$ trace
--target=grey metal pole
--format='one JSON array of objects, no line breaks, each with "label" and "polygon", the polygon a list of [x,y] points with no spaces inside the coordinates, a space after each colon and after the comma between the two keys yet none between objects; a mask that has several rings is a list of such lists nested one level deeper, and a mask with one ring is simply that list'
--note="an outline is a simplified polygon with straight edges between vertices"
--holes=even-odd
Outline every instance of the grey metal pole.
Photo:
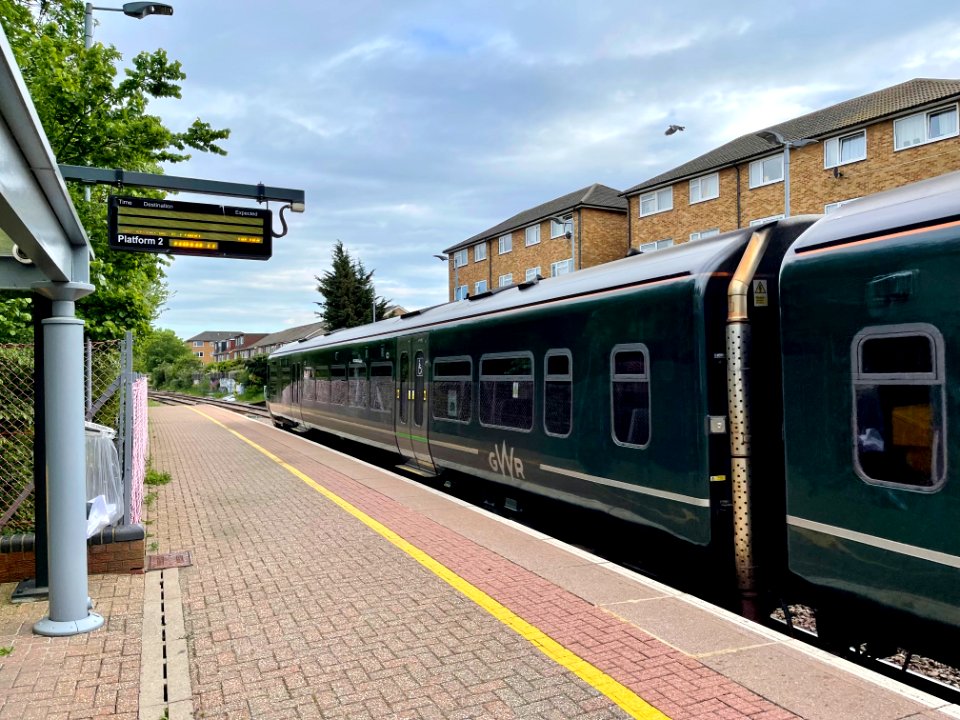
[{"label": "grey metal pole", "polygon": [[84,32],[85,48],[88,49],[93,45],[93,7],[92,3],[86,3],[85,7],[84,22]]},{"label": "grey metal pole", "polygon": [[39,283],[34,289],[52,299],[52,315],[43,321],[45,402],[48,490],[47,510],[49,546],[49,615],[34,624],[34,633],[50,636],[67,636],[95,630],[104,624],[103,617],[89,611],[86,532],[86,508],[83,357],[83,321],[75,317],[75,300],[93,291],[93,286],[83,283]]},{"label": "grey metal pole", "polygon": [[92,341],[88,339],[86,343],[85,363],[86,367],[86,409],[87,417],[92,421],[92,409],[93,405],[92,394],[92,376],[93,372],[92,363]]}]

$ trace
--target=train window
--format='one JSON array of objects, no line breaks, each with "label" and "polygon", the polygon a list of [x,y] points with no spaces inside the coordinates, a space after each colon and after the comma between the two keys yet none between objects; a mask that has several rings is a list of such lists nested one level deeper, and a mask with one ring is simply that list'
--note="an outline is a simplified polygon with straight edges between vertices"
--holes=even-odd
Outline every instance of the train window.
[{"label": "train window", "polygon": [[436,358],[433,363],[432,417],[436,420],[450,421],[464,423],[470,423],[472,411],[472,359],[466,356]]},{"label": "train window", "polygon": [[525,431],[530,431],[533,427],[534,393],[533,358],[532,353],[496,353],[480,356],[480,378],[479,415],[480,423],[485,426]]},{"label": "train window", "polygon": [[612,434],[614,441],[619,445],[642,448],[650,443],[650,407],[649,354],[646,346],[639,344],[616,345],[611,353],[611,400]]},{"label": "train window", "polygon": [[369,387],[367,379],[367,369],[365,363],[361,360],[355,360],[350,363],[349,371],[348,404],[352,407],[357,407],[364,408],[368,405]]},{"label": "train window", "polygon": [[347,400],[348,388],[346,369],[346,365],[335,365],[330,368],[331,373],[330,392],[330,401],[332,404],[345,405]]},{"label": "train window", "polygon": [[370,408],[377,412],[392,412],[392,404],[394,391],[393,382],[393,367],[391,362],[376,362],[371,364],[370,371]]},{"label": "train window", "polygon": [[554,436],[565,437],[570,434],[572,426],[572,356],[569,350],[551,350],[546,353],[544,360],[544,389],[543,398],[544,406],[543,421],[546,434]]},{"label": "train window", "polygon": [[868,328],[857,334],[852,345],[854,456],[855,469],[859,477],[868,483],[923,492],[934,492],[942,486],[946,479],[944,346],[942,335],[935,327],[924,323]]}]

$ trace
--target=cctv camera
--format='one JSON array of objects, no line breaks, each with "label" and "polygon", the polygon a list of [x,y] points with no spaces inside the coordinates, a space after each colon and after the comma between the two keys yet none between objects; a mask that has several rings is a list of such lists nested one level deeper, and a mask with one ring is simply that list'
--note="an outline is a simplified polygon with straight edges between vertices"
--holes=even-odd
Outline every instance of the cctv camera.
[{"label": "cctv camera", "polygon": [[24,265],[33,265],[33,262],[19,246],[15,244],[12,249],[12,255],[15,260]]}]

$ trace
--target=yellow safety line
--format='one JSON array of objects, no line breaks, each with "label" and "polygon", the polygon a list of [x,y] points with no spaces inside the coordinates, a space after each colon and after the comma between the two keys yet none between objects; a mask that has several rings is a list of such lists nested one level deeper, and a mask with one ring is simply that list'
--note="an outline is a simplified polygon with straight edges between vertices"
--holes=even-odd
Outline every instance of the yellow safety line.
[{"label": "yellow safety line", "polygon": [[560,644],[451,570],[444,565],[350,503],[319,484],[308,476],[258,444],[196,408],[191,409],[223,428],[272,460],[393,544],[533,645],[549,658],[572,672],[610,699],[634,718],[642,720],[671,720],[667,716],[645,701],[628,688]]}]

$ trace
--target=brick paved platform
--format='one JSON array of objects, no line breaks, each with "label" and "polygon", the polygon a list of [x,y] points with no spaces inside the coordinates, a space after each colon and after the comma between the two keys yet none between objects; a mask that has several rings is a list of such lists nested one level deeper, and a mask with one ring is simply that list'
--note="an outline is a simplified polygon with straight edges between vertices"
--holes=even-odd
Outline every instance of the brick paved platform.
[{"label": "brick paved platform", "polygon": [[[177,585],[163,592],[181,605],[187,655],[195,718],[624,718],[873,719],[960,717],[960,712],[926,696],[891,692],[843,663],[823,662],[784,638],[708,608],[677,593],[399,477],[352,460],[291,435],[214,408],[151,408],[151,451],[154,467],[171,472],[173,483],[160,489],[151,532],[159,552],[192,551],[193,565],[177,570]],[[43,604],[19,607],[16,618],[0,604],[0,647],[13,646],[13,654],[0,658],[0,717],[135,718],[138,666],[143,576],[92,580],[91,593],[107,620],[107,630],[60,641],[30,636],[30,623],[43,615]]]}]

